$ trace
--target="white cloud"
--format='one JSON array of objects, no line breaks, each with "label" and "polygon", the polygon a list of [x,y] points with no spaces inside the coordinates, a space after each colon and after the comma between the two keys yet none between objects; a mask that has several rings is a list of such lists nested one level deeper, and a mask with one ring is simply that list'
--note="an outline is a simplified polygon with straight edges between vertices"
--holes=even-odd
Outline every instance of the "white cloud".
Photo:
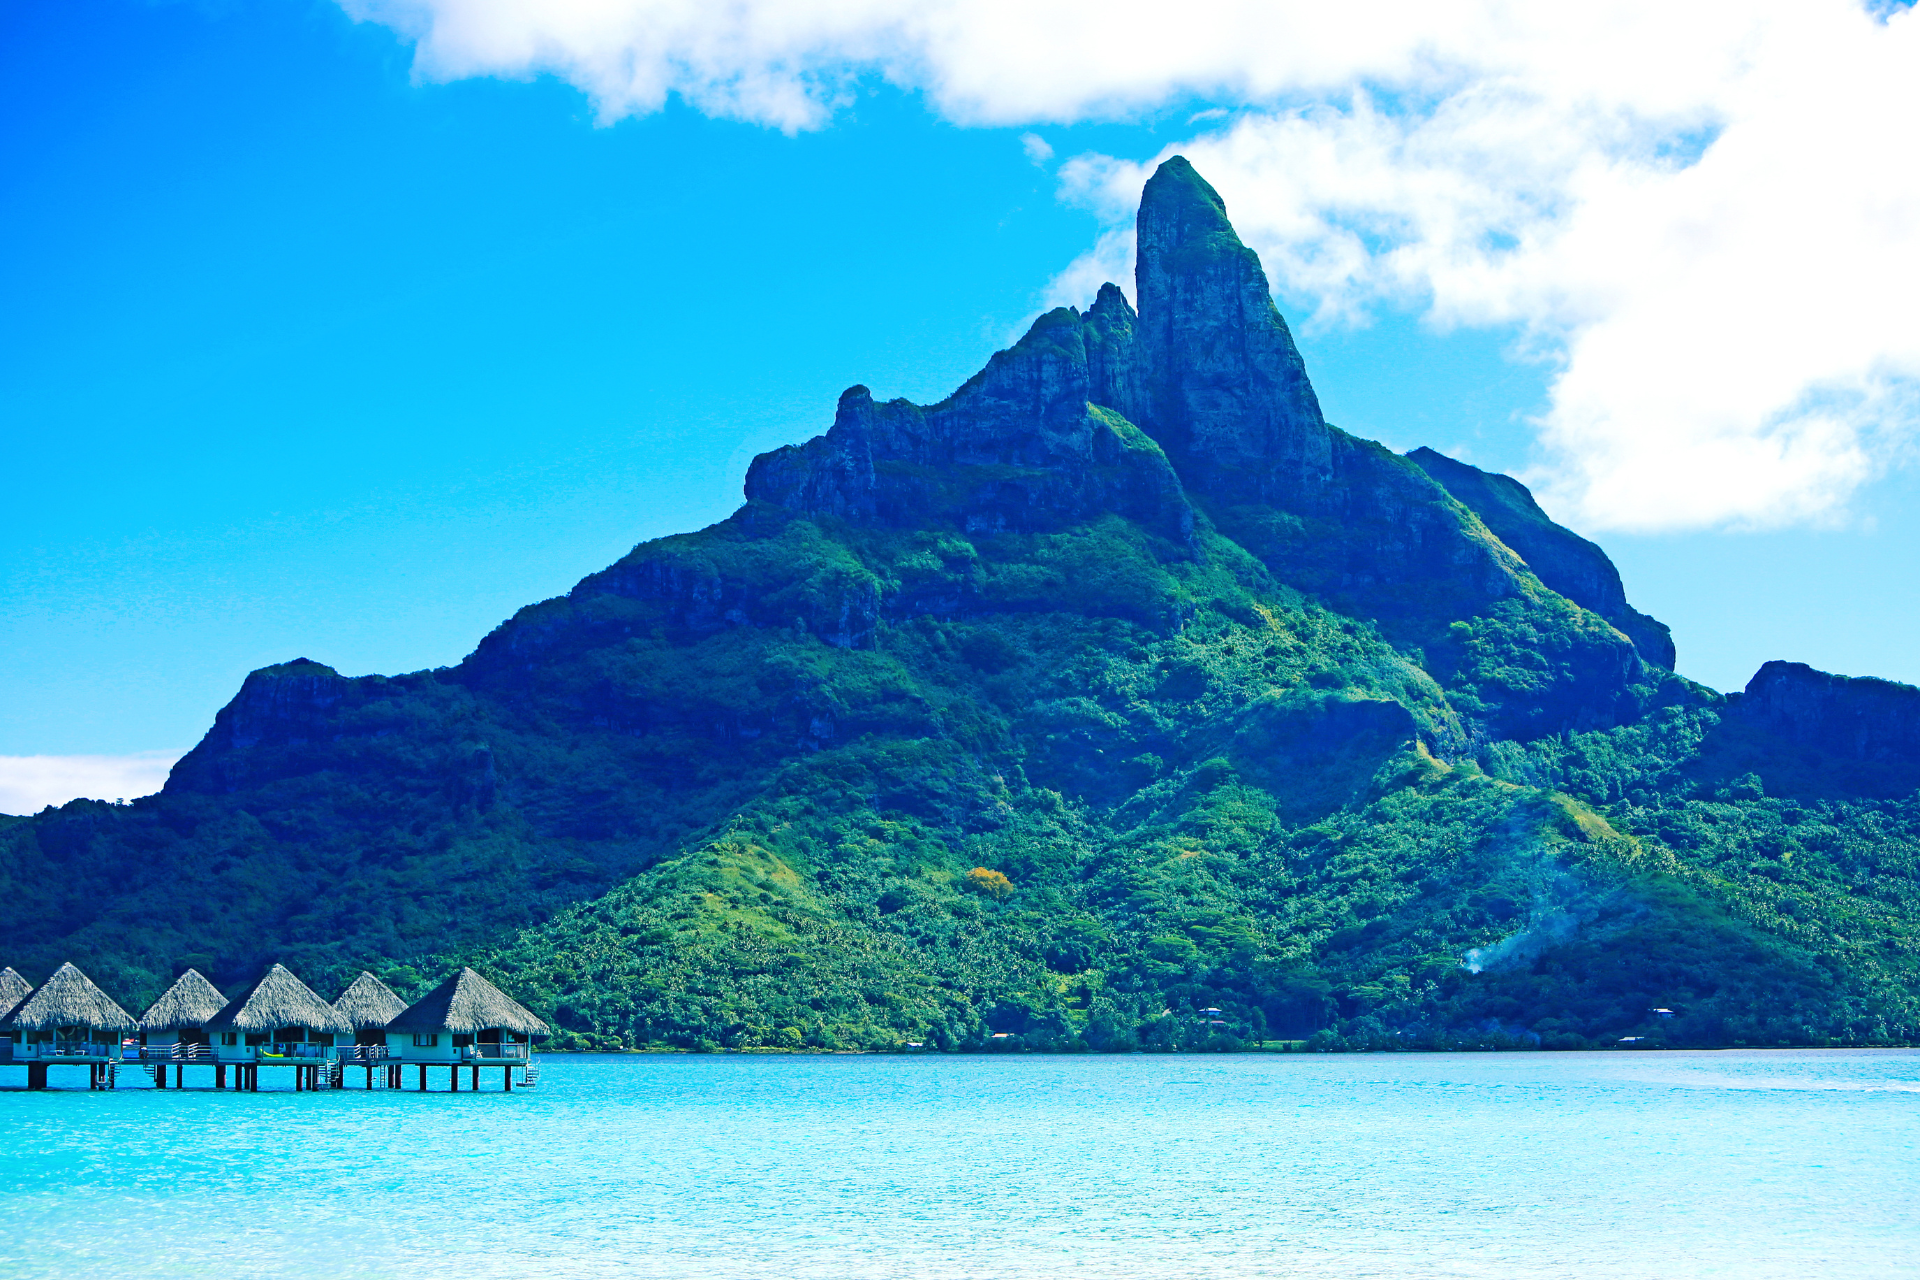
[{"label": "white cloud", "polygon": [[[719,7],[686,0],[341,0],[353,14],[389,23],[418,41],[418,70],[427,76],[560,74],[591,94],[605,117],[655,109],[673,91],[706,110],[791,129],[823,126],[862,74],[921,90],[948,119],[979,125],[1118,118],[1197,95],[1235,108],[1225,121],[1203,111],[1189,125],[1206,131],[1178,145],[1226,197],[1237,224],[1290,295],[1313,299],[1313,323],[1359,322],[1380,306],[1420,308],[1438,325],[1520,324],[1557,368],[1538,475],[1557,507],[1586,527],[1651,529],[1829,520],[1914,434],[1920,344],[1920,166],[1912,163],[1911,121],[1920,118],[1920,22],[1906,9],[1880,20],[1852,0],[1601,0],[1586,6],[1512,6],[1496,0],[1388,0],[1364,7],[1250,0],[1092,3],[1040,0],[739,0]],[[1083,303],[1101,278],[1125,279],[1126,218],[1147,166],[1083,156],[1062,167],[1067,194],[1111,213],[1113,230],[1054,284],[1058,299]]]},{"label": "white cloud", "polygon": [[1052,159],[1055,153],[1054,148],[1036,133],[1029,132],[1022,135],[1020,141],[1029,160],[1038,166]]},{"label": "white cloud", "polygon": [[157,792],[164,784],[172,766],[180,757],[180,752],[146,752],[120,756],[97,755],[0,757],[0,814],[28,814],[78,798],[111,800],[131,799]]}]

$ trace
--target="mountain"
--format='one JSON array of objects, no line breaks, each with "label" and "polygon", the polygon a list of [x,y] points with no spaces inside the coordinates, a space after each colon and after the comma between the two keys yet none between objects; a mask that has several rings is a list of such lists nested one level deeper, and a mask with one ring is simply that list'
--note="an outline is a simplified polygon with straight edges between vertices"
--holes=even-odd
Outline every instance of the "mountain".
[{"label": "mountain", "polygon": [[1548,519],[1523,486],[1421,448],[1405,458],[1327,423],[1260,267],[1207,182],[1177,157],[1159,168],[1141,198],[1135,299],[1107,284],[1086,311],[1056,309],[946,400],[927,407],[849,389],[824,436],[755,459],[739,511],[711,529],[649,542],[563,596],[521,609],[453,669],[351,679],[306,658],[254,672],[158,795],[123,806],[83,801],[0,823],[0,900],[10,964],[43,972],[70,958],[133,1006],[189,965],[225,985],[281,960],[323,989],[368,968],[407,996],[456,962],[495,977],[581,1047],[1229,1048],[1280,1038],[1322,1048],[1907,1042],[1920,1035],[1920,690],[1771,662],[1742,695],[1722,696],[1675,675],[1668,629],[1633,608],[1603,551]]}]

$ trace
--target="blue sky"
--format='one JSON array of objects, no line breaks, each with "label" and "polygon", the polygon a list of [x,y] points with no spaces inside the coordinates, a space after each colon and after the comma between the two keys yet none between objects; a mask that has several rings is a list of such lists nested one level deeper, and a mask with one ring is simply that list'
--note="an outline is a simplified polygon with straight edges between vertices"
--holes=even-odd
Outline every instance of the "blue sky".
[{"label": "blue sky", "polygon": [[[1182,89],[1114,111],[982,115],[890,73],[849,76],[824,114],[797,129],[688,106],[688,92],[621,117],[581,74],[419,75],[405,35],[312,0],[187,3],[15,0],[0,18],[0,432],[9,480],[0,545],[0,757],[170,755],[191,746],[251,668],[304,655],[357,675],[451,664],[516,607],[560,592],[645,538],[705,525],[732,510],[752,454],[823,431],[845,385],[933,400],[965,378],[1060,289],[1111,258],[1127,172],[1210,126],[1193,116],[1224,99]],[[1553,507],[1613,553],[1636,604],[1674,626],[1684,674],[1734,689],[1764,660],[1786,656],[1836,671],[1920,680],[1913,627],[1920,532],[1912,477],[1884,455],[1810,516],[1754,533],[1750,513],[1707,512],[1688,527],[1645,527],[1568,498]],[[1250,238],[1270,258],[1330,419],[1403,449],[1423,443],[1540,481],[1563,458],[1542,435],[1568,361],[1531,314],[1435,305],[1435,292],[1355,291],[1285,266],[1293,245]],[[1045,163],[1030,159],[1029,131],[1052,148]]]}]

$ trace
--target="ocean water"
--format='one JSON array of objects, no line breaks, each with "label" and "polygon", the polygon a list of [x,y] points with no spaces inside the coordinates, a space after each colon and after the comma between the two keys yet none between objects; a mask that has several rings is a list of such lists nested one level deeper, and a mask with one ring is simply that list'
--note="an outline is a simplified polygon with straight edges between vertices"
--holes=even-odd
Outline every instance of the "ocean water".
[{"label": "ocean water", "polygon": [[1920,1266],[1920,1052],[1829,1052],[980,1057],[549,1056],[536,1091],[220,1093],[133,1088],[90,1094],[78,1069],[48,1093],[23,1092],[24,1068],[0,1069],[0,1276],[420,1277],[1393,1277],[1917,1277]]}]

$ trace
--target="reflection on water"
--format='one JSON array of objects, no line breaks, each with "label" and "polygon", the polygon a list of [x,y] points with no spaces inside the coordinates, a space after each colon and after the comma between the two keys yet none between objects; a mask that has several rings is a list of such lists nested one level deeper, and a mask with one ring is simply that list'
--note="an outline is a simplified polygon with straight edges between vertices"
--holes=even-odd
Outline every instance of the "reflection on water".
[{"label": "reflection on water", "polygon": [[[146,1277],[475,1274],[557,1277],[1118,1277],[1343,1276],[1910,1277],[1920,1273],[1920,1053],[1819,1052],[1157,1057],[547,1057],[539,1090],[475,1094],[89,1091],[0,1094],[0,1274],[14,1278],[119,1273]],[[0,1068],[0,1086],[18,1087],[25,1072]]]}]

